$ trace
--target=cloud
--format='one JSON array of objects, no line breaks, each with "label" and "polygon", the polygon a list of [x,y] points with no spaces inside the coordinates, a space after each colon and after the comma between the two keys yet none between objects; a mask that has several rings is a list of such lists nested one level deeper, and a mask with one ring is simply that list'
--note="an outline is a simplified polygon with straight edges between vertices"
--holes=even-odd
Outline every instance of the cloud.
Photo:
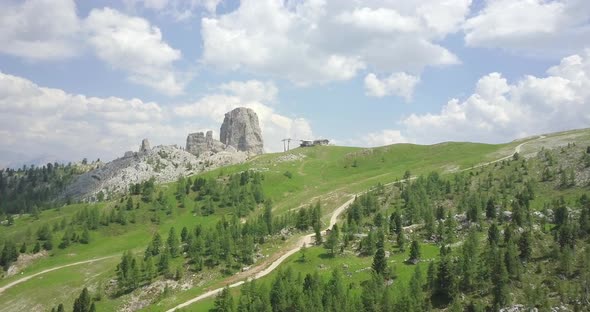
[{"label": "cloud", "polygon": [[127,150],[136,150],[142,137],[148,137],[155,142],[173,142],[181,135],[187,135],[180,127],[172,126],[165,110],[155,102],[144,102],[138,99],[124,99],[113,97],[105,98],[89,97],[82,95],[71,94],[59,89],[41,87],[26,79],[0,72],[0,134],[0,145],[15,152],[22,153],[30,157],[42,154],[56,155],[58,159],[77,160],[87,157],[113,158]]},{"label": "cloud", "polygon": [[7,3],[0,5],[0,52],[24,58],[31,61],[50,60],[59,60],[69,58],[78,54],[78,46],[75,41],[78,34],[80,22],[76,14],[76,8],[73,0],[29,0],[24,2],[12,3]]},{"label": "cloud", "polygon": [[467,20],[464,25],[465,35],[465,41],[468,46],[475,47],[499,48],[514,51],[540,55],[569,53],[576,52],[590,41],[590,26],[587,22],[590,18],[590,2],[585,0],[560,0],[556,1],[534,0],[495,0],[487,1],[483,9]]},{"label": "cloud", "polygon": [[415,87],[420,80],[420,78],[415,76],[409,75],[403,72],[397,72],[383,79],[379,79],[375,74],[371,73],[365,77],[364,81],[366,93],[368,96],[379,97],[383,97],[389,95],[396,95],[402,97],[407,101],[411,100],[413,93]]},{"label": "cloud", "polygon": [[123,70],[129,73],[129,81],[147,86],[169,95],[177,95],[182,93],[189,77],[176,72],[173,68],[173,63],[182,57],[181,52],[169,46],[163,39],[159,28],[150,24],[150,22],[142,18],[129,16],[109,8],[93,9],[84,23],[89,43],[94,49],[99,58],[115,68]]},{"label": "cloud", "polygon": [[590,50],[563,58],[559,65],[549,68],[545,77],[526,76],[511,84],[499,73],[491,73],[479,79],[473,94],[463,101],[452,99],[436,114],[411,115],[402,121],[405,128],[404,134],[421,143],[431,143],[452,140],[498,143],[512,140],[519,137],[570,129],[587,127],[590,123],[590,64]]},{"label": "cloud", "polygon": [[247,101],[274,101],[278,93],[278,89],[277,88],[272,81],[264,82],[256,80],[250,80],[245,82],[237,81],[232,81],[228,83],[222,84],[219,88],[220,90],[225,91],[232,93],[237,96],[241,99]]},{"label": "cloud", "polygon": [[405,138],[399,130],[386,129],[376,132],[372,132],[367,134],[363,139],[364,143],[363,145],[370,147],[382,146],[394,144],[399,143],[407,143],[410,141],[406,137]]},{"label": "cloud", "polygon": [[234,81],[218,86],[218,92],[203,97],[195,102],[175,107],[174,112],[178,118],[188,119],[193,118],[204,118],[211,121],[219,127],[223,121],[225,113],[237,107],[247,107],[253,109],[258,115],[266,150],[271,152],[282,151],[283,147],[281,140],[285,138],[291,138],[295,140],[313,138],[312,127],[307,119],[298,117],[293,118],[277,113],[274,108],[263,103],[276,99],[277,90],[272,82],[250,81],[245,82]]},{"label": "cloud", "polygon": [[235,11],[217,16],[205,17],[201,19],[203,47],[202,63],[225,70],[236,70],[289,80],[302,85],[352,79],[365,69],[380,74],[389,74],[397,72],[405,72],[417,76],[426,66],[444,66],[460,63],[456,56],[438,43],[449,34],[458,31],[469,10],[470,0],[429,1],[411,2],[372,1],[361,4],[355,1],[327,0],[282,1],[266,0],[243,0]]},{"label": "cloud", "polygon": [[[126,72],[130,82],[146,86],[168,95],[177,95],[182,93],[192,74],[180,72],[173,65],[183,57],[180,51],[169,46],[164,40],[160,29],[144,18],[129,16],[111,8],[93,9],[87,18],[81,19],[77,16],[75,3],[70,0],[28,0],[18,4],[0,4],[0,52],[32,61],[52,61],[69,59],[86,51],[88,47],[103,61],[115,69]],[[154,0],[153,5],[158,3]]]}]

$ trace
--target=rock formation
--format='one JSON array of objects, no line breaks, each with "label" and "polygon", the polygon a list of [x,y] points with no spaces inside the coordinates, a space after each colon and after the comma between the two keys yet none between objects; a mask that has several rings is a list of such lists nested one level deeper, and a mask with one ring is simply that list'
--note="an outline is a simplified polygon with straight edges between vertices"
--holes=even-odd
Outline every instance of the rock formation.
[{"label": "rock formation", "polygon": [[101,190],[109,199],[112,194],[126,192],[130,184],[143,182],[151,178],[160,183],[174,181],[180,176],[186,176],[213,169],[222,166],[243,162],[247,160],[248,156],[263,153],[263,143],[257,115],[253,110],[246,108],[237,108],[226,114],[220,133],[220,141],[213,139],[212,131],[189,134],[186,141],[186,150],[173,146],[157,146],[152,149],[147,139],[143,139],[138,152],[127,151],[124,156],[79,176],[68,185],[62,195],[65,198],[94,201]]},{"label": "rock formation", "polygon": [[192,133],[187,136],[186,145],[186,151],[194,155],[199,156],[207,152],[217,153],[225,150],[226,148],[224,144],[219,141],[213,139],[212,135],[212,131],[207,131],[206,135],[202,132]]},{"label": "rock formation", "polygon": [[100,190],[108,198],[115,194],[127,191],[130,184],[141,183],[153,177],[158,184],[177,180],[179,176],[187,176],[214,169],[223,166],[244,162],[248,157],[247,153],[236,151],[232,148],[216,153],[206,153],[196,156],[176,146],[157,146],[145,152],[126,152],[125,156],[116,159],[92,170],[77,176],[66,188],[62,194],[62,198],[70,198],[74,200],[80,200],[95,201]]},{"label": "rock formation", "polygon": [[220,141],[225,144],[234,147],[239,151],[243,151],[252,154],[261,154],[264,152],[263,147],[263,142],[257,114],[252,109],[241,107],[239,107],[225,114],[224,120],[220,130]]},{"label": "rock formation", "polygon": [[149,152],[151,149],[150,144],[148,140],[149,139],[143,139],[141,143],[141,146],[139,151],[145,153],[145,152]]}]

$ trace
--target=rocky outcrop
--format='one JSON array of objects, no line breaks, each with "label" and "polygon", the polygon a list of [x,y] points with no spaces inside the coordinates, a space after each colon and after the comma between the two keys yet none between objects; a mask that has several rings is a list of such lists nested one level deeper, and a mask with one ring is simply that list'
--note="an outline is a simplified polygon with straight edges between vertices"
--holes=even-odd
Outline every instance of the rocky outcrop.
[{"label": "rocky outcrop", "polygon": [[140,183],[153,177],[157,183],[164,183],[177,180],[179,176],[187,176],[214,169],[223,166],[244,162],[248,157],[247,153],[234,151],[233,152],[225,151],[214,153],[210,151],[202,153],[200,156],[196,156],[178,147],[174,146],[157,146],[144,152],[128,152],[123,156],[79,176],[67,186],[62,196],[70,199],[93,201],[101,190],[107,199],[115,194],[127,191],[129,184]]},{"label": "rocky outcrop", "polygon": [[186,151],[194,155],[199,156],[203,154],[208,152],[217,153],[226,150],[226,146],[218,140],[213,139],[212,135],[212,131],[207,131],[207,133],[200,132],[189,134],[186,141]]},{"label": "rocky outcrop", "polygon": [[151,149],[150,144],[148,140],[149,139],[143,139],[141,143],[141,146],[139,151],[143,153],[149,152]]},{"label": "rocky outcrop", "polygon": [[173,182],[180,176],[185,176],[195,174],[222,166],[243,162],[251,155],[263,153],[263,143],[257,115],[253,110],[246,108],[237,108],[226,114],[221,129],[220,141],[213,139],[213,131],[192,133],[187,136],[185,150],[175,146],[158,146],[151,148],[148,139],[143,139],[138,152],[128,151],[121,157],[79,176],[68,186],[62,195],[68,198],[91,201],[97,198],[97,194],[102,191],[108,199],[114,194],[126,191],[130,184],[140,183],[153,177],[157,183]]},{"label": "rocky outcrop", "polygon": [[241,107],[233,110],[225,114],[224,120],[220,130],[220,141],[225,144],[234,147],[239,151],[243,151],[249,154],[261,154],[264,152],[263,145],[263,141],[257,114],[252,109]]}]

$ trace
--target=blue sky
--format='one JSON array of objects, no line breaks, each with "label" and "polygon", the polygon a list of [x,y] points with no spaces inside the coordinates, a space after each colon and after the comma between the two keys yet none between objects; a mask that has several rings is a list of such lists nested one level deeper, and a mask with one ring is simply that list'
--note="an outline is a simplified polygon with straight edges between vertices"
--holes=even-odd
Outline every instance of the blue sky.
[{"label": "blue sky", "polygon": [[39,0],[7,1],[0,3],[0,166],[34,158],[76,160],[83,157],[111,159],[137,147],[142,137],[148,137],[154,144],[184,144],[187,133],[208,129],[218,131],[224,112],[238,106],[252,107],[260,117],[267,152],[282,150],[281,138],[328,138],[341,145],[376,146],[403,142],[426,144],[448,141],[504,142],[529,135],[590,125],[590,2],[582,0],[489,0],[410,1],[278,0],[140,0],[106,1]]}]

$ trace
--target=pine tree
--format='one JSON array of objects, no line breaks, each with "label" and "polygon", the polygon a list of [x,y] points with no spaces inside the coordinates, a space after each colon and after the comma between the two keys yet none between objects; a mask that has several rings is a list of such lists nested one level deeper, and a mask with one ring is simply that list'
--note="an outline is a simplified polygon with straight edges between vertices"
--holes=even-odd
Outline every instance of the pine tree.
[{"label": "pine tree", "polygon": [[337,225],[335,224],[332,228],[328,237],[324,245],[325,248],[329,250],[331,256],[335,256],[337,250],[339,246],[339,230]]},{"label": "pine tree", "polygon": [[17,248],[14,242],[12,241],[6,241],[3,248],[1,253],[0,254],[0,266],[3,266],[5,270],[9,270],[8,269],[12,263],[18,259],[18,253]]},{"label": "pine tree", "polygon": [[509,297],[508,282],[509,281],[507,269],[501,252],[499,252],[492,271],[493,275],[491,277],[492,287],[493,303],[494,311],[498,311],[501,308],[507,305],[509,301]]},{"label": "pine tree", "polygon": [[134,206],[133,200],[131,196],[129,196],[127,200],[126,207],[126,208],[128,211],[133,210]]},{"label": "pine tree", "polygon": [[233,299],[229,291],[229,287],[225,286],[223,289],[215,299],[214,306],[214,308],[210,311],[215,312],[231,312],[235,311]]},{"label": "pine tree", "polygon": [[521,236],[519,240],[519,243],[520,257],[523,261],[528,262],[532,254],[532,240],[531,235],[529,231],[525,231]]},{"label": "pine tree", "polygon": [[409,283],[409,298],[414,311],[423,311],[427,310],[425,306],[425,297],[423,289],[422,273],[420,267],[421,266],[416,266],[414,272],[411,279]]},{"label": "pine tree", "polygon": [[170,267],[168,255],[167,253],[163,253],[160,255],[160,259],[158,265],[158,269],[161,274],[168,275],[170,271]]},{"label": "pine tree", "polygon": [[387,261],[386,261],[384,248],[382,246],[378,247],[373,259],[372,267],[374,271],[378,274],[382,276],[384,275],[387,269]]},{"label": "pine tree", "polygon": [[321,230],[319,225],[315,225],[314,228],[315,235],[314,236],[315,240],[315,244],[317,245],[321,245],[323,240],[322,239]]},{"label": "pine tree", "polygon": [[90,296],[87,288],[84,288],[78,298],[76,299],[75,300],[73,308],[73,312],[90,312],[91,304],[91,298]]},{"label": "pine tree", "polygon": [[406,239],[404,234],[403,231],[397,234],[396,242],[398,247],[401,252],[403,252],[405,251]]},{"label": "pine tree", "polygon": [[416,264],[420,259],[421,257],[421,252],[419,243],[415,240],[413,240],[410,249],[409,262]]},{"label": "pine tree", "polygon": [[497,225],[494,221],[488,230],[488,243],[491,245],[497,246],[499,242],[500,238],[500,233]]},{"label": "pine tree", "polygon": [[486,218],[489,220],[495,219],[497,215],[496,208],[495,200],[493,198],[489,198],[486,205]]},{"label": "pine tree", "polygon": [[41,246],[40,242],[37,241],[34,247],[33,246],[33,251],[32,251],[33,253],[37,253],[41,251]]},{"label": "pine tree", "polygon": [[520,279],[520,264],[518,256],[517,245],[511,238],[506,244],[506,248],[504,256],[504,261],[506,269],[509,274],[509,276],[516,279]]},{"label": "pine tree", "polygon": [[174,258],[178,257],[179,253],[179,241],[177,236],[176,235],[174,227],[171,227],[169,233],[167,241],[167,246],[169,253],[172,258]]},{"label": "pine tree", "polygon": [[82,236],[80,240],[81,243],[84,244],[89,244],[90,242],[90,233],[88,228],[86,226],[83,231]]},{"label": "pine tree", "polygon": [[24,241],[20,248],[19,252],[22,254],[26,253],[27,249],[26,243]]},{"label": "pine tree", "polygon": [[182,228],[181,233],[181,241],[182,243],[186,243],[189,233],[189,232],[186,226]]},{"label": "pine tree", "polygon": [[263,215],[264,221],[266,225],[268,235],[273,234],[273,225],[272,206],[272,202],[270,199],[264,202],[264,213]]},{"label": "pine tree", "polygon": [[65,309],[63,304],[61,303],[60,303],[57,308],[57,312],[65,312]]}]

